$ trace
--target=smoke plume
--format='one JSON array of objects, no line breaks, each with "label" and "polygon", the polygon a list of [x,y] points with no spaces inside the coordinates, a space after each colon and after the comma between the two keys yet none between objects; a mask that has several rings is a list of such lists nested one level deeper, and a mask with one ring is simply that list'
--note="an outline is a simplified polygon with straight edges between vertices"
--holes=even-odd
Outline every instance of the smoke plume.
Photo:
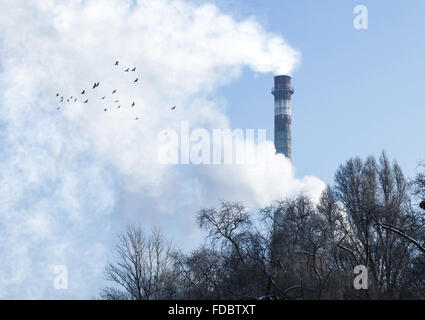
[{"label": "smoke plume", "polygon": [[[261,174],[252,174],[252,168],[244,165],[166,165],[158,163],[158,134],[165,128],[178,129],[182,121],[189,121],[193,128],[227,128],[230,122],[219,104],[213,98],[217,88],[237,79],[244,66],[256,72],[289,73],[299,61],[299,54],[287,44],[281,36],[268,32],[252,19],[237,21],[211,4],[196,6],[186,1],[152,0],[23,1],[3,0],[0,15],[0,137],[1,148],[0,177],[0,286],[0,298],[91,298],[104,283],[104,265],[111,259],[116,232],[129,223],[160,226],[181,246],[186,247],[199,242],[199,232],[195,225],[194,213],[203,206],[214,205],[221,199],[242,201],[255,207],[302,191],[317,199],[324,185],[315,177],[296,178],[290,162],[275,153],[272,142],[264,142],[264,152],[268,155]],[[56,290],[53,286],[55,265],[65,265],[68,271],[68,290]],[[73,96],[80,98],[76,103],[64,102],[58,112],[58,92],[66,98]],[[122,107],[119,111],[109,97],[115,88]],[[90,103],[80,103],[83,88]],[[135,72],[123,73],[123,67],[137,67]],[[96,80],[101,84],[94,91],[90,88]],[[132,77],[139,76],[139,82],[135,84]],[[177,105],[176,111],[170,111],[171,105]]]}]

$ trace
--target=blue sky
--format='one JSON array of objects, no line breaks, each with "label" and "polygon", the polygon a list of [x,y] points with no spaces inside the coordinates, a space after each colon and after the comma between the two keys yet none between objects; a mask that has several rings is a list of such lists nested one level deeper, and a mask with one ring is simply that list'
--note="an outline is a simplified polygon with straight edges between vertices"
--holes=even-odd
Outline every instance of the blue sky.
[{"label": "blue sky", "polygon": [[[398,161],[407,176],[413,175],[420,160],[425,158],[425,151],[423,147],[425,110],[424,90],[425,60],[425,42],[422,37],[425,30],[425,1],[379,1],[235,1],[231,6],[223,1],[216,2],[222,9],[235,14],[254,15],[269,31],[282,34],[289,44],[302,53],[301,63],[292,75],[295,92],[293,99],[293,160],[298,175],[316,175],[327,183],[332,183],[334,173],[339,165],[349,158],[357,155],[364,158],[371,154],[378,156],[382,149]],[[269,138],[273,139],[273,98],[269,91],[273,84],[272,74],[255,74],[247,70],[242,78],[220,91],[228,100],[232,127],[267,128]],[[367,5],[370,23],[367,30],[357,30],[353,28],[353,8],[359,4]]]}]

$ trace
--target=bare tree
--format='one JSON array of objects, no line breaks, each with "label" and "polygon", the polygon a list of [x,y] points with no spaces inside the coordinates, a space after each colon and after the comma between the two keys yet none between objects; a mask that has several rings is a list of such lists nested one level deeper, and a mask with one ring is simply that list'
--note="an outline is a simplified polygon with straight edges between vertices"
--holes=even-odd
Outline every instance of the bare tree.
[{"label": "bare tree", "polygon": [[110,263],[106,268],[106,278],[114,283],[116,287],[107,287],[102,290],[101,297],[105,299],[120,299],[143,300],[170,298],[176,294],[175,289],[175,280],[176,276],[173,269],[173,248],[171,243],[166,241],[159,230],[155,229],[147,236],[140,226],[137,227],[129,226],[126,231],[119,235],[116,247],[118,256],[115,263]]},{"label": "bare tree", "polygon": [[186,299],[219,299],[224,297],[221,268],[220,257],[210,249],[203,247],[188,254],[178,253],[176,256],[176,260],[178,264],[182,291],[182,297]]},{"label": "bare tree", "polygon": [[355,258],[356,263],[364,265],[370,270],[372,287],[368,292],[370,298],[399,298],[404,289],[408,287],[410,281],[404,276],[409,274],[409,264],[414,254],[414,249],[408,240],[399,236],[386,227],[390,225],[394,226],[401,230],[409,227],[414,219],[410,211],[408,191],[408,185],[397,163],[391,164],[383,152],[378,162],[371,156],[364,162],[358,158],[349,160],[345,165],[341,165],[335,176],[335,187],[337,199],[344,205],[348,222],[348,229],[342,230],[349,240],[344,245]]},{"label": "bare tree", "polygon": [[214,259],[218,259],[220,274],[215,280],[217,284],[221,284],[215,292],[222,298],[232,299],[235,298],[242,299],[255,297],[264,293],[263,277],[259,268],[257,259],[253,259],[253,244],[252,240],[256,237],[257,232],[252,223],[251,214],[242,204],[235,202],[222,202],[219,208],[201,210],[198,215],[198,220],[199,226],[208,232],[207,239],[209,247],[209,253],[214,256]]},{"label": "bare tree", "polygon": [[227,244],[231,243],[231,249],[235,251],[239,259],[244,260],[243,246],[246,242],[247,237],[249,237],[249,228],[252,224],[249,214],[246,209],[242,204],[235,202],[221,202],[220,210],[212,209],[207,209],[201,210],[198,216],[198,222],[200,227],[208,231],[208,237],[214,245],[220,241],[221,249],[228,249]]}]

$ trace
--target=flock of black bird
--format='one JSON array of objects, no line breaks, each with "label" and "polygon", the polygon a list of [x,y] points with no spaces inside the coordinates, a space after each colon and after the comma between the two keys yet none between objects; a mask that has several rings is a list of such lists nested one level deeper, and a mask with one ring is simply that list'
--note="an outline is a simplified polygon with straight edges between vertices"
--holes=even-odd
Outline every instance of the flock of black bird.
[{"label": "flock of black bird", "polygon": [[[74,102],[74,103],[78,101],[78,97],[71,96],[65,100],[68,102]],[[64,96],[59,96],[61,95],[57,92],[56,97],[60,97],[59,99],[59,103],[63,103],[64,101]],[[130,70],[130,68],[125,69],[124,72],[134,72],[136,71],[136,67],[135,67]],[[100,86],[100,82],[95,82],[92,88],[93,90]],[[82,98],[81,101],[86,104],[90,101],[87,99]],[[80,95],[84,95],[86,94],[86,90],[84,89],[80,94]],[[112,95],[116,93],[118,89],[114,89],[111,93]],[[119,103],[119,99],[115,99],[113,103],[118,104]],[[133,83],[137,83],[139,79],[138,76],[133,82]],[[131,105],[131,107],[135,107],[135,101],[133,101]],[[116,109],[120,109],[122,105],[118,105],[117,104]],[[119,65],[119,61],[116,61],[114,65],[117,66]],[[173,106],[170,110],[175,110],[177,106]],[[104,112],[108,111],[108,108],[104,108]],[[139,116],[136,116],[135,120],[139,120]],[[104,96],[99,99],[106,99],[106,96]],[[61,109],[60,105],[57,109],[57,110],[61,110]]]}]

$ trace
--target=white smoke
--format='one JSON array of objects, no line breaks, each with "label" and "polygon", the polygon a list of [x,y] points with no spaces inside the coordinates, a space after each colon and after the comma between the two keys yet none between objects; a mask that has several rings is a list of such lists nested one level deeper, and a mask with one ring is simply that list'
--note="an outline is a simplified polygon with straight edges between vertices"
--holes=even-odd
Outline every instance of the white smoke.
[{"label": "white smoke", "polygon": [[[290,73],[300,57],[281,37],[267,32],[253,20],[237,21],[210,4],[196,6],[184,1],[152,0],[24,1],[3,0],[0,15],[0,140],[1,149],[0,182],[0,298],[91,298],[103,283],[103,268],[113,252],[111,246],[118,231],[127,223],[136,222],[161,226],[183,245],[199,241],[193,216],[200,207],[216,204],[219,199],[243,201],[250,205],[258,205],[299,192],[306,192],[316,199],[324,184],[315,178],[296,179],[291,165],[283,156],[274,156],[273,144],[267,141],[265,150],[270,156],[263,174],[252,175],[248,166],[161,166],[157,160],[157,136],[163,128],[178,128],[181,120],[189,120],[192,127],[215,128],[228,127],[229,122],[220,105],[211,98],[216,88],[236,79],[244,65],[257,72]],[[54,265],[65,265],[68,269],[68,290],[54,290]],[[76,96],[81,100],[83,88],[87,91],[88,104],[66,102],[67,96]],[[109,97],[113,88],[118,90],[116,96],[122,107],[119,111]],[[64,104],[57,104],[56,92],[65,96]],[[124,67],[137,67],[136,72],[123,73]],[[94,81],[100,81],[99,89],[91,90]],[[177,105],[177,109],[170,113],[171,105]],[[136,101],[136,107],[130,108],[131,101]],[[116,59],[120,61],[119,67],[113,65]],[[133,83],[134,77],[139,77],[139,83]]]}]

